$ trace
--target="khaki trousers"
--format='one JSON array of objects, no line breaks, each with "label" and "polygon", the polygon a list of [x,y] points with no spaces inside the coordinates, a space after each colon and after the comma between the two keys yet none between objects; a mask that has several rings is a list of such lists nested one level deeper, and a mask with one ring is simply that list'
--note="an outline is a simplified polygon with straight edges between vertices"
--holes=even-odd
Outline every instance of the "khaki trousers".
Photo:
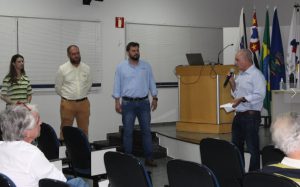
[{"label": "khaki trousers", "polygon": [[89,117],[90,115],[90,103],[88,99],[87,99],[80,101],[72,101],[61,98],[60,110],[61,120],[60,138],[63,139],[62,128],[65,126],[72,126],[74,121],[74,119],[76,119],[77,125],[80,129],[82,129],[84,133],[88,136]]}]

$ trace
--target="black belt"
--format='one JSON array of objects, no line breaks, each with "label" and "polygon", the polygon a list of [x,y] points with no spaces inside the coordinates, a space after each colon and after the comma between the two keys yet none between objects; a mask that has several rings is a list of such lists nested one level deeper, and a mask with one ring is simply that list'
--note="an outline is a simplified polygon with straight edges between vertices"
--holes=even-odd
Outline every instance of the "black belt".
[{"label": "black belt", "polygon": [[148,99],[148,94],[147,96],[139,98],[139,97],[134,98],[130,97],[125,97],[127,96],[122,97],[123,100],[128,101],[141,101],[147,99]]},{"label": "black belt", "polygon": [[87,99],[87,97],[86,97],[79,99],[73,100],[67,99],[63,97],[61,98],[67,101],[79,102],[83,101]]},{"label": "black belt", "polygon": [[236,112],[237,115],[256,115],[260,114],[260,111],[250,110],[246,110],[248,111],[240,112]]}]

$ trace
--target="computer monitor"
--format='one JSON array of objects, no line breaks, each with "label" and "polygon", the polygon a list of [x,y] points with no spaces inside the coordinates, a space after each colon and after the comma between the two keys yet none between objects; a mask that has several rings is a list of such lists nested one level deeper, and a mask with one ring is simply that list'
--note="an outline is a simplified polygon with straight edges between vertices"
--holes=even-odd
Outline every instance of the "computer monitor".
[{"label": "computer monitor", "polygon": [[188,53],[187,52],[186,57],[188,61],[189,65],[194,65],[192,66],[197,65],[204,65],[204,60],[203,62],[202,54],[200,53]]}]

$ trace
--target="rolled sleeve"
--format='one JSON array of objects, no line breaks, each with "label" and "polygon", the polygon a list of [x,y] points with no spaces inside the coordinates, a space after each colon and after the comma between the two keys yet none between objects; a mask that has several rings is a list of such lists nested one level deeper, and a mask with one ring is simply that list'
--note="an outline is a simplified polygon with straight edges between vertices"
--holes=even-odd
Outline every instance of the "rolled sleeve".
[{"label": "rolled sleeve", "polygon": [[118,66],[115,73],[114,84],[112,97],[116,99],[116,98],[120,98],[121,96],[121,76],[119,70],[120,72],[120,70],[119,66]]},{"label": "rolled sleeve", "polygon": [[150,91],[152,96],[157,96],[158,92],[156,86],[156,82],[155,82],[151,66],[149,66],[149,72],[150,70],[149,75],[149,82],[150,80],[149,87]]},{"label": "rolled sleeve", "polygon": [[252,94],[244,96],[247,101],[253,104],[256,104],[260,102],[264,99],[266,92],[266,86],[264,78],[260,76],[258,76],[254,83],[255,84],[257,85],[255,86]]},{"label": "rolled sleeve", "polygon": [[60,68],[59,69],[56,76],[55,83],[55,89],[57,94],[61,96],[61,92],[63,81],[63,76],[61,71]]}]

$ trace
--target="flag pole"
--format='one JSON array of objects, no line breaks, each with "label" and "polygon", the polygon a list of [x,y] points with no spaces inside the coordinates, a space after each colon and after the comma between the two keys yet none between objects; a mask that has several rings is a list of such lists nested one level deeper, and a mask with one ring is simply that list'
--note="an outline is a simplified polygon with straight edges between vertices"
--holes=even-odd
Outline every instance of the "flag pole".
[{"label": "flag pole", "polygon": [[247,43],[247,39],[246,26],[245,18],[245,14],[243,11],[243,24],[244,30],[244,34],[245,38],[244,36],[245,43],[245,47],[247,50],[248,46]]}]

